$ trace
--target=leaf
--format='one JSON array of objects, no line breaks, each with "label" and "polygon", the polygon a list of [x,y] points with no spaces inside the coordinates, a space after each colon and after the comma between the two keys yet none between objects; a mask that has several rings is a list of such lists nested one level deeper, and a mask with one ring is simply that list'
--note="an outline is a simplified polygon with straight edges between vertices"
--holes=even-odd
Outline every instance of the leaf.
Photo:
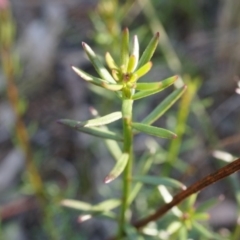
[{"label": "leaf", "polygon": [[118,69],[118,67],[114,60],[109,52],[107,52],[105,56],[105,59],[107,64],[110,69]]},{"label": "leaf", "polygon": [[123,85],[121,84],[112,84],[102,83],[102,85],[101,86],[106,89],[113,91],[118,91],[122,89],[123,87]]},{"label": "leaf", "polygon": [[129,158],[129,154],[127,153],[123,153],[119,160],[117,162],[112,170],[105,179],[104,181],[105,183],[109,183],[118,177],[124,170],[128,162]]},{"label": "leaf", "polygon": [[154,136],[158,137],[163,138],[173,139],[177,137],[178,136],[174,133],[170,131],[165,129],[152,126],[146,124],[138,123],[133,122],[132,125],[133,128],[141,132]]},{"label": "leaf", "polygon": [[116,199],[110,199],[102,202],[95,205],[88,204],[88,203],[76,200],[66,199],[65,199],[61,201],[61,205],[67,207],[72,208],[83,211],[88,212],[106,212],[111,210],[117,207],[121,204],[120,200]]},{"label": "leaf", "polygon": [[135,70],[138,64],[139,58],[139,44],[137,35],[135,35],[133,39],[132,54],[135,58],[135,64],[132,70],[133,71]]},{"label": "leaf", "polygon": [[187,226],[182,225],[178,232],[179,238],[179,240],[184,240],[188,239],[188,231],[186,227]]},{"label": "leaf", "polygon": [[133,72],[136,65],[136,57],[133,55],[131,55],[129,59],[127,70],[128,73],[132,73]]},{"label": "leaf", "polygon": [[78,75],[86,81],[96,85],[99,86],[103,86],[101,85],[105,82],[108,83],[105,80],[92,76],[89,74],[80,69],[76,68],[77,67],[72,66],[72,68],[77,75]]},{"label": "leaf", "polygon": [[143,123],[147,124],[151,124],[157,120],[159,118],[175,103],[182,95],[185,91],[187,87],[188,86],[185,86],[176,90],[172,93],[157,106],[142,122]]},{"label": "leaf", "polygon": [[105,142],[106,145],[109,151],[115,160],[117,161],[122,154],[122,152],[117,142],[113,140],[106,139]]},{"label": "leaf", "polygon": [[85,133],[98,137],[104,138],[111,139],[118,141],[122,141],[123,140],[122,137],[117,134],[117,133],[110,131],[99,128],[93,127],[84,127],[78,126],[78,121],[71,120],[67,119],[63,119],[56,121],[61,124],[62,124],[79,131]]},{"label": "leaf", "polygon": [[[177,80],[178,76],[174,76],[169,78],[168,78],[162,81],[162,85],[161,86],[160,84],[158,89],[148,90],[140,91],[136,93],[133,97],[134,100],[136,100],[152,95],[157,93],[163,90],[171,85]],[[139,86],[141,87],[141,83],[138,84],[140,84]],[[144,85],[142,86],[146,87],[146,85]]]},{"label": "leaf", "polygon": [[80,201],[68,199],[65,199],[61,201],[61,205],[65,207],[73,208],[78,210],[85,211],[91,211],[92,207],[92,205],[88,203]]},{"label": "leaf", "polygon": [[144,175],[146,176],[135,176],[132,178],[134,181],[138,181],[146,184],[150,184],[155,186],[162,185],[169,187],[173,187],[183,189],[187,188],[180,182],[171,178],[164,177],[160,177],[154,176]]},{"label": "leaf", "polygon": [[152,57],[155,51],[158,44],[159,38],[159,33],[155,33],[157,34],[153,37],[144,51],[139,61],[138,65],[138,69],[151,60]]},{"label": "leaf", "polygon": [[135,239],[140,240],[144,240],[143,236],[141,236],[141,234],[132,226],[128,224],[125,224],[124,228],[126,233],[127,239],[132,240],[134,239],[135,240]]},{"label": "leaf", "polygon": [[91,214],[87,214],[79,215],[77,221],[80,223],[87,221],[93,218],[99,217],[103,217],[111,220],[116,220],[116,214],[110,211],[106,211],[108,212],[94,212]]},{"label": "leaf", "polygon": [[170,223],[167,228],[167,231],[170,235],[178,231],[182,225],[182,223],[178,221],[174,221]]},{"label": "leaf", "polygon": [[87,44],[83,42],[82,45],[85,51],[88,56],[89,59],[100,76],[105,80],[110,83],[115,83],[115,81],[107,70],[103,65],[94,52]]},{"label": "leaf", "polygon": [[93,211],[108,211],[113,209],[121,205],[121,201],[118,199],[109,199],[107,200],[106,200],[93,206]]},{"label": "leaf", "polygon": [[178,76],[174,76],[169,78],[168,78],[159,82],[142,83],[136,83],[136,90],[147,91],[155,91],[155,90],[159,92],[161,90],[163,90],[171,85],[177,80]]},{"label": "leaf", "polygon": [[220,200],[218,199],[213,198],[211,199],[210,199],[206,201],[205,201],[198,206],[196,212],[200,212],[199,213],[208,211],[208,210],[220,202]]},{"label": "leaf", "polygon": [[112,69],[112,75],[115,80],[118,81],[121,79],[121,74],[118,69]]},{"label": "leaf", "polygon": [[128,64],[129,58],[129,33],[128,28],[126,28],[123,30],[122,37],[121,54],[121,67],[123,67],[123,71],[126,72]]},{"label": "leaf", "polygon": [[149,61],[136,71],[134,72],[135,76],[136,74],[138,79],[145,75],[146,74],[151,70],[152,66],[152,62]]},{"label": "leaf", "polygon": [[122,118],[122,114],[119,110],[118,112],[114,112],[110,114],[100,117],[86,121],[81,122],[81,121],[76,122],[78,128],[79,127],[93,127],[105,125],[113,122]]},{"label": "leaf", "polygon": [[198,221],[204,221],[209,220],[210,216],[209,213],[202,212],[200,213],[195,212],[193,216],[194,219]]},{"label": "leaf", "polygon": [[200,235],[205,237],[207,239],[212,239],[221,240],[225,239],[225,240],[227,239],[222,237],[218,234],[214,234],[216,233],[212,232],[206,228],[202,225],[195,221],[194,220],[192,224],[194,229],[199,233],[200,233]]},{"label": "leaf", "polygon": [[[166,203],[167,203],[171,202],[173,198],[169,191],[167,189],[164,185],[160,185],[159,187],[158,185],[158,189],[165,202]],[[171,209],[171,210],[174,215],[178,217],[182,217],[183,214],[181,210],[176,206]]]},{"label": "leaf", "polygon": [[[154,160],[153,153],[150,153],[146,155],[143,155],[142,159],[139,160],[144,163],[143,164],[143,165],[141,169],[140,174],[146,174],[149,170],[151,167]],[[129,204],[134,200],[141,189],[143,185],[141,182],[137,182],[132,189],[132,191],[131,192],[128,200]]]}]

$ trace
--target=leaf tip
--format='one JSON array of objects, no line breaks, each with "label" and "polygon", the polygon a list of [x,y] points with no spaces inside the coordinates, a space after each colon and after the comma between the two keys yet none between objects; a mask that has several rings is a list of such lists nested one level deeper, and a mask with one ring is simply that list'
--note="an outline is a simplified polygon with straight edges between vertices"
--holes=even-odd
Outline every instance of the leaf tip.
[{"label": "leaf tip", "polygon": [[177,139],[175,138],[179,137],[175,134],[173,134],[173,139]]},{"label": "leaf tip", "polygon": [[114,180],[114,177],[111,175],[108,175],[106,178],[105,176],[104,183],[107,184]]},{"label": "leaf tip", "polygon": [[58,120],[55,121],[59,124],[62,124],[63,126],[64,122],[62,119],[58,119]]}]

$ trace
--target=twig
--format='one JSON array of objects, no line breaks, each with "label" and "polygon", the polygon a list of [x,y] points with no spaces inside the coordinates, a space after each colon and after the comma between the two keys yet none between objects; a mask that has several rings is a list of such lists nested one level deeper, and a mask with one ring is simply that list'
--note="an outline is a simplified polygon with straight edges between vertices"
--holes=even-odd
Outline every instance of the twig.
[{"label": "twig", "polygon": [[238,159],[215,172],[205,177],[192,185],[185,190],[182,191],[173,197],[173,200],[169,203],[168,203],[156,210],[156,212],[134,223],[133,226],[139,229],[143,227],[150,222],[158,219],[162,216],[172,208],[177,205],[191,195],[200,191],[206,187],[226,177],[239,170],[240,168],[240,158],[238,158]]}]

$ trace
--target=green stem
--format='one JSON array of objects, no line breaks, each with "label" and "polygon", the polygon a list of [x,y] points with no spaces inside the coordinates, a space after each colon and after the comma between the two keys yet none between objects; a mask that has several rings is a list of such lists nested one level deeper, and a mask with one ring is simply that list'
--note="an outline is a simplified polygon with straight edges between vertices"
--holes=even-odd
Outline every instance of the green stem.
[{"label": "green stem", "polygon": [[129,197],[130,193],[131,185],[133,157],[132,147],[133,143],[133,137],[131,124],[132,120],[132,110],[133,100],[129,99],[124,99],[123,102],[122,106],[123,124],[123,131],[124,141],[123,152],[125,153],[129,153],[129,160],[127,165],[124,171],[123,182],[123,190],[122,201],[120,217],[119,222],[119,226],[118,239],[122,239],[122,237],[124,234],[124,230],[125,224],[128,220],[127,213],[129,203],[128,202]]}]

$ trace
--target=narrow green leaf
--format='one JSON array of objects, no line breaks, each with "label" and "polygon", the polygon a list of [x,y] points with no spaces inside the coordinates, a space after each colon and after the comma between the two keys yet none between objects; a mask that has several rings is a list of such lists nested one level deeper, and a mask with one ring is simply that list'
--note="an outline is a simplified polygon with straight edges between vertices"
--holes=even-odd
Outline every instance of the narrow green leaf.
[{"label": "narrow green leaf", "polygon": [[[154,160],[154,153],[150,153],[146,155],[143,155],[142,159],[140,159],[140,162],[143,162],[143,167],[141,169],[140,174],[146,174],[149,170],[151,167]],[[137,195],[140,191],[143,185],[141,182],[137,182],[132,189],[128,200],[129,204],[135,199]]]},{"label": "narrow green leaf", "polygon": [[138,123],[133,122],[132,125],[133,128],[141,132],[154,136],[162,138],[166,138],[171,139],[178,137],[177,136],[176,134],[170,131],[165,129],[152,126],[146,124]]},{"label": "narrow green leaf", "polygon": [[199,213],[195,212],[193,218],[198,221],[204,221],[209,220],[210,216],[209,213],[203,212]]},{"label": "narrow green leaf", "polygon": [[108,183],[114,180],[115,179],[122,173],[126,166],[128,162],[129,158],[129,154],[127,153],[123,153],[119,160],[117,162],[112,170],[105,179],[104,182],[107,183]]},{"label": "narrow green leaf", "polygon": [[118,91],[122,89],[123,87],[123,85],[121,84],[112,84],[102,83],[102,87],[108,90],[114,91]]},{"label": "narrow green leaf", "polygon": [[94,52],[87,44],[83,42],[82,45],[85,51],[89,58],[89,59],[100,76],[105,80],[110,83],[115,83],[115,81],[107,70],[103,65]]},{"label": "narrow green leaf", "polygon": [[135,64],[132,70],[133,71],[135,70],[138,64],[139,58],[139,44],[137,35],[135,35],[133,39],[132,54],[135,58]]},{"label": "narrow green leaf", "polygon": [[172,77],[171,77],[159,82],[142,83],[136,83],[136,90],[147,91],[152,91],[156,90],[159,91],[160,89],[164,89],[170,86],[177,80],[178,76],[174,76]]},{"label": "narrow green leaf", "polygon": [[157,34],[152,38],[142,55],[139,61],[138,65],[138,69],[151,60],[152,57],[155,51],[158,44],[159,38],[159,33],[155,33]]},{"label": "narrow green leaf", "polygon": [[[165,202],[166,203],[167,203],[171,202],[173,198],[169,191],[167,189],[164,185],[160,185],[159,187],[158,185],[158,189]],[[178,217],[182,217],[183,214],[181,210],[176,206],[171,209],[171,210],[174,215]]]},{"label": "narrow green leaf", "polygon": [[121,118],[122,118],[122,114],[119,110],[118,112],[114,112],[110,114],[104,116],[89,120],[81,122],[82,121],[78,121],[74,123],[78,126],[76,127],[93,127],[105,125],[113,122]]},{"label": "narrow green leaf", "polygon": [[141,236],[140,232],[137,231],[136,228],[135,229],[132,225],[128,224],[127,225],[126,223],[124,228],[126,233],[127,239],[131,240],[135,239],[133,240],[144,240],[143,236]]},{"label": "narrow green leaf", "polygon": [[154,122],[159,118],[175,103],[182,95],[185,91],[187,87],[188,86],[185,86],[176,90],[172,93],[157,106],[141,123],[150,124]]},{"label": "narrow green leaf", "polygon": [[123,71],[126,72],[128,64],[129,58],[129,33],[128,28],[126,28],[123,30],[122,37],[121,54],[121,66],[123,67]]},{"label": "narrow green leaf", "polygon": [[119,70],[115,69],[112,69],[112,75],[115,80],[118,81],[121,79],[121,72],[120,74]]},{"label": "narrow green leaf", "polygon": [[69,199],[65,199],[61,201],[61,205],[65,207],[73,208],[78,210],[85,211],[91,211],[92,207],[92,205],[85,202],[74,200]]},{"label": "narrow green leaf", "polygon": [[121,203],[119,199],[110,199],[102,202],[95,205],[88,204],[88,203],[76,200],[65,199],[61,201],[61,205],[67,207],[72,208],[83,211],[88,212],[106,212],[111,210],[119,206]]},{"label": "narrow green leaf", "polygon": [[213,198],[211,199],[210,199],[206,201],[205,201],[198,206],[196,212],[205,212],[209,210],[211,208],[216,205],[220,202],[220,199],[217,199]]},{"label": "narrow green leaf", "polygon": [[138,79],[140,78],[149,72],[152,67],[152,62],[149,61],[136,71],[134,73],[137,75]]},{"label": "narrow green leaf", "polygon": [[120,206],[121,202],[119,199],[110,199],[106,200],[102,202],[97,204],[92,207],[92,211],[108,211],[113,209],[119,206]]},{"label": "narrow green leaf", "polygon": [[108,82],[104,80],[96,77],[92,76],[89,74],[80,69],[76,68],[77,67],[72,66],[72,68],[74,71],[76,73],[82,78],[86,81],[96,85],[98,86],[102,86],[103,83],[107,83]]},{"label": "narrow green leaf", "polygon": [[174,221],[170,223],[167,228],[167,231],[170,235],[173,234],[179,230],[182,225],[182,223],[178,221]]},{"label": "narrow green leaf", "polygon": [[132,73],[134,70],[136,63],[136,57],[133,55],[131,55],[129,59],[127,70],[128,73]]},{"label": "narrow green leaf", "polygon": [[65,125],[81,132],[89,134],[97,137],[111,139],[118,141],[122,141],[122,137],[117,134],[117,133],[110,131],[95,127],[82,127],[78,125],[78,121],[71,120],[67,119],[60,119],[62,120],[58,120],[58,123]]},{"label": "narrow green leaf", "polygon": [[116,214],[111,211],[106,211],[108,212],[92,212],[91,214],[87,214],[79,215],[77,219],[78,222],[81,223],[82,223],[89,220],[93,218],[100,217],[102,217],[113,220],[116,220]]},{"label": "narrow green leaf", "polygon": [[[159,89],[157,89],[146,91],[140,91],[136,93],[133,97],[134,100],[136,100],[152,95],[157,93],[163,90],[171,85],[176,81],[178,77],[177,76],[173,76],[173,77],[168,78],[162,81],[162,85],[159,86]],[[140,86],[141,88],[141,83]]]},{"label": "narrow green leaf", "polygon": [[146,184],[150,184],[155,186],[162,185],[169,187],[173,187],[182,189],[186,189],[186,187],[180,182],[171,178],[164,177],[160,177],[154,176],[144,175],[146,176],[135,176],[132,178],[134,181],[138,181]]},{"label": "narrow green leaf", "polygon": [[105,142],[106,145],[108,150],[116,161],[119,159],[122,154],[122,152],[117,142],[113,140],[106,139]]},{"label": "narrow green leaf", "polygon": [[179,240],[184,240],[188,239],[188,232],[187,228],[183,225],[182,225],[178,232],[179,238]]},{"label": "narrow green leaf", "polygon": [[194,220],[192,224],[194,229],[199,233],[200,233],[200,235],[205,237],[207,239],[213,239],[220,240],[227,239],[222,237],[218,234],[214,234],[216,233],[212,232],[205,227],[199,223],[195,221]]},{"label": "narrow green leaf", "polygon": [[105,56],[105,59],[108,66],[111,70],[114,69],[118,69],[119,67],[117,65],[109,52],[107,52]]}]

